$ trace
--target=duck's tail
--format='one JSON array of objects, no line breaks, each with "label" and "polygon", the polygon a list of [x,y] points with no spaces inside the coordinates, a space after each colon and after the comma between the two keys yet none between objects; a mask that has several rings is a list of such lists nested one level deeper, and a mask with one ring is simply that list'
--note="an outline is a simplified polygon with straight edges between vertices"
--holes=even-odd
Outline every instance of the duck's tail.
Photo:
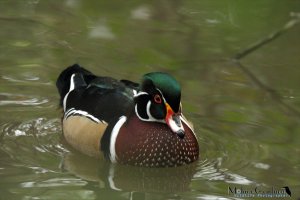
[{"label": "duck's tail", "polygon": [[79,65],[77,64],[73,64],[75,65],[70,66],[63,71],[62,71],[57,80],[56,83],[57,88],[60,95],[60,106],[63,106],[63,102],[65,97],[69,92],[70,91],[79,86],[81,86],[85,85],[91,80],[95,78],[95,75],[94,75],[89,71],[83,68]]}]

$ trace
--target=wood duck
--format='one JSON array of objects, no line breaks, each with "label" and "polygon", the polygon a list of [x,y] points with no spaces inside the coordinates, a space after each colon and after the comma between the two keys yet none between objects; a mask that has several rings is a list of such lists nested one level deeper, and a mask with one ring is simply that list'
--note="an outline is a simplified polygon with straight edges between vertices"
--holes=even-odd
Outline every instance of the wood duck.
[{"label": "wood duck", "polygon": [[173,77],[166,73],[158,72],[149,73],[144,75],[140,84],[125,80],[118,80],[108,77],[97,76],[76,64],[65,69],[59,76],[56,83],[60,96],[60,104],[63,108],[64,115],[62,119],[63,133],[65,139],[70,145],[81,152],[90,156],[104,157],[112,162],[145,167],[173,167],[191,163],[197,160],[199,155],[199,147],[196,136],[191,125],[182,114],[181,95],[181,89],[179,84]]}]

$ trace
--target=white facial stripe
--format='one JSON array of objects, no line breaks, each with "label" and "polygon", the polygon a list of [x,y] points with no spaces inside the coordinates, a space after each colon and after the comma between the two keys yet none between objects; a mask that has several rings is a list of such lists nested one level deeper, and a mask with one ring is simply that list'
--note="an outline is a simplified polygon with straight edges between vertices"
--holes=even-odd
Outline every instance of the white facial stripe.
[{"label": "white facial stripe", "polygon": [[150,110],[151,105],[151,101],[149,100],[146,107],[146,111],[150,121],[156,121],[156,119],[151,115]]},{"label": "white facial stripe", "polygon": [[[150,100],[147,104],[146,110],[148,117],[148,119],[142,118],[139,114],[137,108],[137,103],[135,106],[135,112],[138,118],[143,121],[152,122],[154,122],[167,123],[163,120],[155,119],[150,113],[150,109],[151,103]],[[150,106],[149,104],[150,101]]]},{"label": "white facial stripe", "polygon": [[68,92],[65,96],[63,100],[63,106],[65,112],[66,110],[66,106],[67,98],[69,94],[73,89],[74,91],[75,85],[74,80],[75,74],[72,74],[71,78],[70,79],[70,87]]},{"label": "white facial stripe", "polygon": [[145,92],[141,92],[137,93],[135,90],[134,95],[134,97],[137,97],[143,95],[149,95],[149,94]]},{"label": "white facial stripe", "polygon": [[[143,118],[139,115],[137,107],[137,103],[135,106],[135,112],[138,118],[143,121],[154,122],[166,123],[165,120],[163,120],[155,119],[151,114],[150,109],[151,105],[151,101],[149,100],[147,103],[146,107],[146,111],[148,118],[148,119]],[[142,95],[150,95],[146,92],[141,91],[138,93],[136,93],[136,91],[133,91],[134,95],[134,97],[138,97]],[[161,96],[162,96],[164,101],[165,101],[164,96],[163,98],[162,93]],[[162,92],[159,90],[158,90],[160,93]]]},{"label": "white facial stripe", "polygon": [[127,118],[126,116],[121,116],[119,119],[119,120],[115,125],[111,133],[110,146],[110,159],[112,163],[116,163],[117,162],[117,158],[115,146],[116,140],[119,133],[120,129],[125,122],[126,122]]}]

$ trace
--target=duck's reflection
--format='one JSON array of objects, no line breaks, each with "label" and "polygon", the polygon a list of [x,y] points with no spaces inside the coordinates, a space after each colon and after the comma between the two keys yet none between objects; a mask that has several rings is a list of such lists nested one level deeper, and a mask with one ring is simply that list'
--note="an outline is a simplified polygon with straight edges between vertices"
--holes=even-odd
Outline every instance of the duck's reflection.
[{"label": "duck's reflection", "polygon": [[101,188],[110,188],[114,190],[127,191],[137,191],[160,192],[182,192],[188,190],[192,178],[196,171],[196,164],[191,164],[186,166],[171,168],[147,168],[128,166],[117,164],[113,164],[109,163],[103,159],[98,159],[86,156],[76,152],[65,153],[63,158],[61,167],[71,173],[82,179],[89,181],[98,182]]}]

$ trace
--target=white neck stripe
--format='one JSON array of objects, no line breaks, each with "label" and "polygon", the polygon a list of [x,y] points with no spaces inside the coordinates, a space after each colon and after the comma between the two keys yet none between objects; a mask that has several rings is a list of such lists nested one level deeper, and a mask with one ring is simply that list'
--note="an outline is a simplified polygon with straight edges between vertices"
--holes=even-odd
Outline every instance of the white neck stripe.
[{"label": "white neck stripe", "polygon": [[112,163],[116,163],[117,162],[117,158],[115,146],[117,137],[119,133],[120,129],[125,122],[126,122],[127,118],[126,116],[121,116],[118,121],[113,128],[111,133],[110,144],[110,159]]}]

